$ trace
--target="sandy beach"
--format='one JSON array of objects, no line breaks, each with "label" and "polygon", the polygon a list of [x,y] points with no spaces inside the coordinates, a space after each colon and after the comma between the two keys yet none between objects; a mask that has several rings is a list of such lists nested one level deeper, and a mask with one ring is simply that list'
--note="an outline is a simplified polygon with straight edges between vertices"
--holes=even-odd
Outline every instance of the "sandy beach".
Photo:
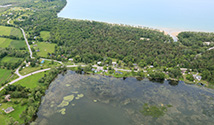
[{"label": "sandy beach", "polygon": [[12,4],[8,4],[10,5],[0,5],[0,8],[4,8],[7,7],[12,6]]}]

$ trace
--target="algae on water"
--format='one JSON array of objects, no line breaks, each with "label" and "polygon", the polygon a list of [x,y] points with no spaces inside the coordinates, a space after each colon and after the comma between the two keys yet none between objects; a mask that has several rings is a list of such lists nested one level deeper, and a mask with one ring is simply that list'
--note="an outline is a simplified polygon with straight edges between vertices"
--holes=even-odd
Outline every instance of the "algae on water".
[{"label": "algae on water", "polygon": [[71,92],[74,94],[78,94],[78,91],[73,91],[75,92]]},{"label": "algae on water", "polygon": [[85,96],[82,94],[78,94],[77,97],[74,98],[77,99],[77,100]]},{"label": "algae on water", "polygon": [[143,109],[140,111],[143,115],[148,116],[156,117],[156,118],[164,115],[167,111],[167,107],[171,107],[171,105],[169,105],[166,107],[162,104],[161,106],[149,105],[146,103],[143,105]]},{"label": "algae on water", "polygon": [[66,96],[62,99],[65,99],[61,102],[62,103],[57,106],[59,107],[63,107],[68,106],[71,101],[73,101],[74,97],[73,93],[72,95]]},{"label": "algae on water", "polygon": [[65,115],[65,113],[66,109],[64,108],[58,111],[59,112],[63,115]]},{"label": "algae on water", "polygon": [[66,84],[66,87],[69,87],[70,85],[71,84]]}]

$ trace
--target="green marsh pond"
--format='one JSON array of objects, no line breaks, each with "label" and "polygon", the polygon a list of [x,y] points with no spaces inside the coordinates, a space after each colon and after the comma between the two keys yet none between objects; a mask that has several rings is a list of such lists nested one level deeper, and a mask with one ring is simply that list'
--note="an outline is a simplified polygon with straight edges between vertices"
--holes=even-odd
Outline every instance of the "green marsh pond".
[{"label": "green marsh pond", "polygon": [[46,92],[46,94],[43,98],[37,115],[37,119],[30,124],[47,125],[61,125],[65,124],[76,125],[155,125],[159,124],[170,125],[201,124],[212,125],[214,122],[214,90],[199,86],[186,84],[182,82],[168,81],[164,81],[161,83],[149,81],[148,79],[141,80],[141,81],[134,78],[119,79],[111,77],[98,75],[84,75],[78,74],[72,71],[68,71],[65,75],[60,75],[50,84],[49,88]]}]

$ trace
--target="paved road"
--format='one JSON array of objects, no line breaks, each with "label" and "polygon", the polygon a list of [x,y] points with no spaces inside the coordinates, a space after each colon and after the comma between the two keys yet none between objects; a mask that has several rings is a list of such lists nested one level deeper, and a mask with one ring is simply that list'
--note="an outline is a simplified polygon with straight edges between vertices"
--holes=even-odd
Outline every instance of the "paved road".
[{"label": "paved road", "polygon": [[[55,62],[59,63],[63,65],[64,65],[61,61],[53,60]],[[40,58],[40,59],[45,60],[52,61],[51,59]]]},{"label": "paved road", "polygon": [[11,20],[10,18],[7,22],[7,24],[10,24],[10,20]]},{"label": "paved road", "polygon": [[[30,53],[30,57],[33,58],[35,57],[32,57],[32,51],[29,44],[24,31],[21,27],[20,30],[21,30],[24,37],[26,43],[28,47]],[[10,24],[11,19],[10,18],[7,22],[7,24]]]},{"label": "paved road", "polygon": [[[0,91],[6,87],[6,86],[14,84],[14,83],[19,81],[34,74],[40,73],[46,71],[50,70],[51,68],[44,69],[33,72],[23,76],[20,74],[19,75],[19,71],[18,73],[20,66],[16,71],[15,73],[20,77],[16,79],[15,80],[10,82],[11,83],[8,83],[4,86],[0,88]],[[119,70],[122,71],[131,72],[132,70],[121,69],[115,68],[113,68],[117,71]],[[65,67],[69,67],[67,68],[72,67],[77,67],[80,65],[68,65]],[[97,65],[93,65],[93,67],[100,68],[104,68],[102,67]],[[83,67],[88,66],[86,65],[81,65]],[[136,70],[135,72],[137,72]]]},{"label": "paved road", "polygon": [[[66,67],[70,68],[69,67],[71,68],[72,67],[78,67],[80,65],[67,65]],[[88,65],[86,65],[81,65],[81,67],[84,67]]]},{"label": "paved road", "polygon": [[4,86],[0,88],[0,91],[6,87],[6,86],[14,84],[14,83],[19,81],[34,74],[35,74],[46,71],[50,70],[52,68],[46,68],[48,69],[39,70],[28,74],[20,77],[16,79],[13,81],[12,81]]},{"label": "paved road", "polygon": [[[208,49],[205,51],[209,51],[214,49],[214,47],[212,47]],[[200,55],[203,53],[200,53],[196,55],[194,59],[195,59]]]},{"label": "paved road", "polygon": [[19,73],[19,69],[22,67],[20,66],[16,69],[15,74],[16,74],[20,77],[21,77],[23,76]]},{"label": "paved road", "polygon": [[20,28],[22,32],[26,43],[30,53],[30,58],[33,58],[32,53],[32,51],[29,44],[24,31],[22,28]]},{"label": "paved road", "polygon": [[206,51],[210,51],[210,50],[214,49],[214,47],[210,48]]}]

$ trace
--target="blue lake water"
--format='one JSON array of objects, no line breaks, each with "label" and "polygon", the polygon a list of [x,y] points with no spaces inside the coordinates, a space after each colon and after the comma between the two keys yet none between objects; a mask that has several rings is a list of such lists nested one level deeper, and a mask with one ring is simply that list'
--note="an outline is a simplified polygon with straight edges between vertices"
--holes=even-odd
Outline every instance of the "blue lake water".
[{"label": "blue lake water", "polygon": [[59,13],[59,17],[64,17],[74,19],[92,20],[105,22],[134,25],[138,25],[143,26],[155,28],[168,28],[184,30],[192,30],[209,31],[214,32],[214,0],[67,0],[67,4],[65,8]]}]

